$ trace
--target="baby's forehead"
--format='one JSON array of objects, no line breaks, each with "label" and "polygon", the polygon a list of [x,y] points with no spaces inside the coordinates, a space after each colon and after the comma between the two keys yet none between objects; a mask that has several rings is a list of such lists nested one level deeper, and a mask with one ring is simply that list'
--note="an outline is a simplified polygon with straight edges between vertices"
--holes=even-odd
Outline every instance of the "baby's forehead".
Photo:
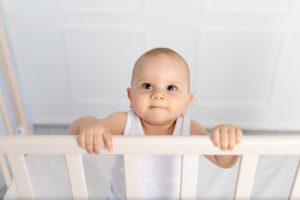
[{"label": "baby's forehead", "polygon": [[[177,70],[179,71],[184,70],[188,75],[189,73],[189,71],[188,67],[186,63],[181,57],[174,54],[159,53],[161,54],[148,55],[144,55],[138,59],[138,60],[135,64],[133,71],[133,75],[136,75],[137,72],[140,72],[146,70],[153,70],[157,69],[157,66],[164,67],[172,67],[172,70]],[[166,64],[164,65],[160,64],[162,63]]]},{"label": "baby's forehead", "polygon": [[131,81],[131,85],[133,83],[133,79],[137,78],[136,77],[137,72],[141,71],[144,66],[149,64],[146,64],[151,61],[151,62],[156,63],[152,61],[154,61],[164,59],[168,59],[172,61],[177,65],[178,65],[183,68],[183,73],[181,74],[185,74],[187,79],[188,85],[190,84],[190,73],[188,65],[184,58],[174,50],[167,48],[155,48],[148,51],[138,58],[134,65],[132,73]]},{"label": "baby's forehead", "polygon": [[[133,70],[131,83],[137,82],[141,79],[147,79],[151,77],[155,79],[159,77],[160,77],[161,73],[167,74],[168,80],[171,81],[180,81],[184,86],[185,84],[189,85],[189,71],[188,67],[184,61],[180,60],[180,58],[174,56],[158,55],[154,55],[156,56],[152,56],[146,57],[142,60],[136,63]],[[163,68],[163,70],[160,69]],[[169,73],[172,72],[174,73]]]}]

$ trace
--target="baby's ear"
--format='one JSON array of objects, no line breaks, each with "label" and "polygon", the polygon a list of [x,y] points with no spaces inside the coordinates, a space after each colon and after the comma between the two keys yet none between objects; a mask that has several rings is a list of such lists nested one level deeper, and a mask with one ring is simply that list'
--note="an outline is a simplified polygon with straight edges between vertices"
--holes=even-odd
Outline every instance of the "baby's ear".
[{"label": "baby's ear", "polygon": [[193,95],[189,93],[187,97],[187,101],[189,105],[191,103],[193,99]]},{"label": "baby's ear", "polygon": [[127,89],[127,95],[129,100],[131,101],[131,88],[129,86]]}]

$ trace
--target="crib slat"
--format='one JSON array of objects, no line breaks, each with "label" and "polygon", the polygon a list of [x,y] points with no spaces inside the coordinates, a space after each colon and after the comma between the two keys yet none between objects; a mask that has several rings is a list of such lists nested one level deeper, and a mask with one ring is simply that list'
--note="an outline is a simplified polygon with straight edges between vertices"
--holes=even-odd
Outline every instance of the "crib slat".
[{"label": "crib slat", "polygon": [[141,199],[139,183],[139,171],[140,173],[139,166],[139,156],[133,155],[124,155],[124,164],[125,174],[126,194],[126,199]]},{"label": "crib slat", "polygon": [[9,187],[9,186],[11,183],[11,179],[9,171],[5,160],[4,156],[0,154],[0,164],[1,170],[3,174],[4,179],[7,187]]},{"label": "crib slat", "polygon": [[28,124],[21,100],[19,89],[17,83],[13,65],[7,40],[2,20],[0,17],[0,56],[2,59],[2,70],[3,76],[5,80],[8,92],[9,98],[10,99],[14,114],[16,123],[18,127],[22,127],[26,136],[29,132]]},{"label": "crib slat", "polygon": [[0,111],[2,115],[5,127],[8,135],[13,135],[13,130],[11,120],[10,120],[7,108],[5,104],[3,94],[1,88],[0,89]]},{"label": "crib slat", "polygon": [[[0,112],[1,112],[5,127],[8,135],[13,135],[13,131],[12,124],[10,120],[6,105],[5,104],[3,94],[1,88],[0,89]],[[11,181],[11,179],[6,162],[3,155],[0,155],[0,166],[5,182],[7,187],[10,185]]]},{"label": "crib slat", "polygon": [[73,199],[88,199],[88,195],[87,188],[86,180],[83,166],[82,157],[81,155],[65,155],[65,159],[68,171],[71,189],[73,197]]},{"label": "crib slat", "polygon": [[238,177],[236,188],[235,195],[234,199],[250,199],[255,176],[256,168],[258,160],[258,155],[249,155],[247,156],[242,156],[241,159],[239,168]]},{"label": "crib slat", "polygon": [[20,199],[35,199],[35,197],[31,181],[27,166],[24,155],[23,154],[20,154],[16,155],[8,155],[8,159],[10,163],[11,168],[14,180],[16,184],[17,189],[19,196]]},{"label": "crib slat", "polygon": [[299,159],[298,164],[294,178],[293,185],[291,186],[290,197],[289,195],[289,200],[293,200],[300,199],[300,174],[299,170],[300,166],[300,161]]},{"label": "crib slat", "polygon": [[198,172],[199,155],[184,155],[183,157],[182,166],[181,185],[181,199],[196,199],[197,188]]}]

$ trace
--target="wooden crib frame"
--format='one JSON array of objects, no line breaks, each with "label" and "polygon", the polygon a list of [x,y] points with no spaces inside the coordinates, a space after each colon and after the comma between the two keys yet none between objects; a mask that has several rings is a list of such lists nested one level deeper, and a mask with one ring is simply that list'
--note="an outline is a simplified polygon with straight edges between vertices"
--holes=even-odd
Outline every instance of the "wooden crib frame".
[{"label": "wooden crib frame", "polygon": [[[140,191],[138,187],[139,174],[138,155],[145,154],[164,154],[183,155],[181,185],[181,199],[196,199],[198,164],[199,154],[204,155],[242,155],[240,162],[234,199],[250,199],[258,159],[259,155],[300,155],[300,135],[286,135],[276,136],[262,135],[250,136],[244,136],[243,140],[239,146],[233,151],[227,152],[221,151],[213,146],[208,136],[138,136],[133,137],[113,136],[114,146],[114,150],[112,154],[123,154],[124,158],[126,193],[127,199],[140,199]],[[26,162],[26,154],[60,154],[65,156],[72,194],[74,199],[87,199],[88,197],[85,177],[82,160],[82,155],[87,152],[78,146],[76,136],[66,135],[57,136],[49,135],[47,136],[29,135],[28,125],[22,105],[16,80],[13,70],[11,58],[2,22],[0,17],[0,56],[2,63],[2,70],[5,80],[17,127],[15,131],[10,120],[1,90],[0,91],[0,109],[6,129],[6,136],[0,136],[0,164],[6,184],[9,187],[12,181],[5,159],[6,156],[15,182],[20,199],[34,199],[35,195],[33,189]],[[298,165],[288,199],[300,199],[300,194],[299,161]],[[22,136],[15,136],[13,132],[20,132]],[[105,151],[101,154],[110,154]]]},{"label": "wooden crib frame", "polygon": [[[114,149],[113,153],[103,151],[102,154],[122,154],[124,155],[125,178],[126,188],[126,195],[128,199],[140,199],[140,191],[138,187],[139,174],[138,155],[145,154],[153,154],[157,155],[162,154],[183,155],[181,185],[181,199],[196,199],[198,164],[199,154],[238,155],[242,155],[239,168],[234,199],[250,199],[258,159],[259,155],[299,155],[300,149],[300,135],[283,135],[277,136],[257,135],[255,136],[244,136],[243,140],[239,146],[233,151],[229,152],[221,151],[213,146],[208,136],[130,136],[126,137],[122,136],[113,136],[114,145]],[[44,155],[53,154],[59,154],[64,155],[68,171],[71,190],[74,199],[88,199],[86,182],[81,155],[87,152],[78,146],[76,136],[70,135],[41,136],[35,135],[27,136],[0,136],[0,153],[7,155],[20,198],[23,199],[34,199],[35,195],[32,186],[26,163],[25,154],[40,154]],[[300,199],[300,193],[299,162],[290,192],[289,199]]]}]

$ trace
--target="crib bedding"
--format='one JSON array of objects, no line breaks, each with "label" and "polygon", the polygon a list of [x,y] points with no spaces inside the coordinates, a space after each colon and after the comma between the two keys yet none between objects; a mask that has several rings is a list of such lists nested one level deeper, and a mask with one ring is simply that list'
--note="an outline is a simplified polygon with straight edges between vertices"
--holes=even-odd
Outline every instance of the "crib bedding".
[{"label": "crib bedding", "polygon": [[[252,194],[252,199],[288,199],[289,190],[290,190],[299,157],[300,156],[260,156],[257,168]],[[26,160],[31,178],[35,194],[37,199],[72,199],[64,157],[59,155],[27,155]],[[200,155],[198,179],[198,188],[197,199],[232,199],[234,192],[237,177],[238,165],[230,169],[222,169],[212,164],[204,157]],[[114,162],[114,156],[104,155],[98,156],[84,155],[83,160],[87,183],[89,199],[105,199],[108,197],[110,182],[110,171]],[[6,192],[4,199],[18,199],[15,183],[13,182]]]}]

